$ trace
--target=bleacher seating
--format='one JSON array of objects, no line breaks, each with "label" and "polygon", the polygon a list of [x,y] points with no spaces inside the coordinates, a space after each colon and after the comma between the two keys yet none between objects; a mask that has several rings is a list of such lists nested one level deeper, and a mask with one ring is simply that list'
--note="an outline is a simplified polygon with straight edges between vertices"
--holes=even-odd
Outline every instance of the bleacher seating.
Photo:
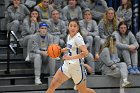
[{"label": "bleacher seating", "polygon": [[[96,90],[97,93],[121,93],[119,92],[120,90],[120,82],[119,78],[115,78],[107,76],[101,75],[93,75],[95,76],[89,75],[87,78],[87,86]],[[129,79],[129,81],[133,83],[133,86],[130,88],[126,88],[125,91],[127,93],[139,93],[140,91],[140,85],[139,81],[140,82],[139,78],[140,76],[138,75],[130,75],[128,79]],[[64,90],[68,91],[67,90],[71,89],[72,90],[74,85],[72,81],[70,80],[65,83],[59,88],[57,89],[60,90]],[[48,85],[49,85],[52,78],[53,77],[49,77],[49,80]],[[68,92],[64,92],[66,93]]]},{"label": "bleacher seating", "polygon": [[[7,36],[6,24],[6,20],[4,17],[5,10],[4,7],[4,0],[0,0],[0,40],[0,93],[44,93],[50,84],[50,82],[52,78],[52,76],[48,77],[47,75],[41,77],[43,82],[43,85],[34,85],[34,78],[33,63],[26,63],[24,60],[22,52],[23,51],[21,47],[20,50],[19,54],[15,55],[11,52],[10,55],[10,74],[6,74],[5,72],[7,67],[7,41],[6,34]],[[113,78],[108,76],[98,75],[89,75],[87,78],[87,86],[96,90],[97,93],[119,93],[119,89],[120,83],[118,78]],[[140,93],[140,75],[131,75],[130,74],[129,79],[133,84],[134,85],[130,88],[126,88],[125,91],[127,93]],[[77,91],[73,90],[73,86],[74,86],[73,82],[70,80],[66,82],[65,82],[61,87],[57,89],[55,93],[78,93]],[[57,69],[59,68],[62,63],[61,62],[57,62]],[[36,0],[38,1],[40,0]]]}]

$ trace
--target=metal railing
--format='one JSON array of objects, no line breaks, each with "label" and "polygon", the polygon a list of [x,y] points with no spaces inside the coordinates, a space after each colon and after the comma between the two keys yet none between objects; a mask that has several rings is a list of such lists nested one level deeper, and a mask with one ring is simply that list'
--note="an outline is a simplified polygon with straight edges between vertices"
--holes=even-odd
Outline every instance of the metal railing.
[{"label": "metal railing", "polygon": [[[19,46],[19,40],[17,36],[15,35],[14,31],[10,31],[9,30],[8,34],[7,38],[8,36],[8,40],[7,49],[8,47],[7,52],[7,68],[5,72],[6,74],[10,74],[10,54],[11,50],[15,55],[17,55]],[[12,41],[10,40],[12,35],[12,38],[13,36],[14,41]]]}]

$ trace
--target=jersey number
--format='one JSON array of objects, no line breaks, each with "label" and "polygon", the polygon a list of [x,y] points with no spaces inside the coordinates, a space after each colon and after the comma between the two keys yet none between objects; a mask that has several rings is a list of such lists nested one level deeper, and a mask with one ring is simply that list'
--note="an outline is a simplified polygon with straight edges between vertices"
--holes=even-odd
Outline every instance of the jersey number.
[{"label": "jersey number", "polygon": [[72,51],[71,53],[70,49],[68,49],[68,55],[71,56],[72,56]]}]

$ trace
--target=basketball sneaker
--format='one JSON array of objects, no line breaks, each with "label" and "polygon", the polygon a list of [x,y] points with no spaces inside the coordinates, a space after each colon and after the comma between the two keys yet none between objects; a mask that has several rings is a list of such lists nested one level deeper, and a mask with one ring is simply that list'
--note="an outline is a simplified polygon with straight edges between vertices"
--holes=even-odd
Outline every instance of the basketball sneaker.
[{"label": "basketball sneaker", "polygon": [[133,68],[136,73],[136,74],[140,74],[140,72],[138,68],[139,67],[134,66]]},{"label": "basketball sneaker", "polygon": [[36,77],[35,80],[35,85],[39,85],[42,84],[42,83],[39,77]]},{"label": "basketball sneaker", "polygon": [[77,90],[77,88],[75,84],[74,86],[74,90]]},{"label": "basketball sneaker", "polygon": [[28,53],[26,59],[25,57],[25,62],[30,62],[30,58]]},{"label": "basketball sneaker", "polygon": [[128,73],[131,74],[136,74],[136,72],[132,67],[128,67]]},{"label": "basketball sneaker", "polygon": [[122,84],[123,89],[124,88],[127,87],[131,87],[133,85],[128,81],[124,81]]}]

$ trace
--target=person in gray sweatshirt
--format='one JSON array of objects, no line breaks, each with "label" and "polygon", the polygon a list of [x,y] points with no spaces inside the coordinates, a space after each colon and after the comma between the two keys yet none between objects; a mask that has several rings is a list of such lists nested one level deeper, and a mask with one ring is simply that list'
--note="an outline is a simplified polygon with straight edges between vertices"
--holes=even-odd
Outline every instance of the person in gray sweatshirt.
[{"label": "person in gray sweatshirt", "polygon": [[67,4],[67,1],[69,0],[49,0],[50,2],[50,4],[53,8],[54,9],[59,11],[60,15],[60,19],[66,21],[67,21],[67,20],[62,11],[63,9]]},{"label": "person in gray sweatshirt", "polygon": [[78,0],[82,2],[80,2],[81,7],[85,8],[83,9],[90,8],[92,12],[92,15],[95,17],[93,19],[97,21],[97,23],[102,19],[104,14],[108,8],[107,4],[105,0],[86,0],[82,1],[84,0]]},{"label": "person in gray sweatshirt", "polygon": [[77,1],[79,0],[68,0],[68,5],[64,7],[62,11],[63,11],[64,17],[65,18],[67,19],[62,19],[66,21],[66,25],[69,21],[70,20],[71,20],[75,18],[79,19],[77,20],[82,20],[83,19],[82,15],[82,11],[80,6],[77,5]]},{"label": "person in gray sweatshirt", "polygon": [[94,59],[93,61],[94,58],[92,54],[90,52],[87,57],[85,57],[84,61],[85,67],[90,75],[94,75],[96,71],[95,72],[96,68],[95,70],[95,64],[96,64]]},{"label": "person in gray sweatshirt", "polygon": [[42,84],[41,80],[40,79],[41,72],[44,73],[48,73],[48,70],[50,75],[54,75],[55,74],[56,62],[55,62],[56,60],[49,57],[48,58],[47,52],[48,46],[53,43],[55,42],[53,42],[55,38],[47,32],[48,26],[49,25],[44,22],[43,22],[39,24],[39,32],[38,32],[32,36],[31,40],[32,42],[32,48],[29,55],[32,62],[33,60],[34,64],[34,69],[35,79],[35,83],[36,85],[41,84]]},{"label": "person in gray sweatshirt", "polygon": [[[87,0],[77,0],[77,4],[81,7],[82,10],[88,8],[88,6],[86,2]],[[67,2],[66,3],[68,4],[68,0],[66,0]],[[89,1],[91,0],[88,0]],[[65,5],[66,5],[66,4],[65,3]]]},{"label": "person in gray sweatshirt", "polygon": [[[21,31],[22,28],[22,25],[23,21],[26,17],[26,15],[27,17],[30,13],[28,9],[25,5],[21,4],[20,5],[20,0],[12,0],[12,5],[9,6],[6,11],[7,12],[6,17],[8,21],[7,26],[7,30],[10,31],[14,31],[17,36],[19,37],[21,33],[22,29]],[[16,33],[19,31],[19,34]]]},{"label": "person in gray sweatshirt", "polygon": [[140,70],[139,72],[137,65],[138,65],[138,55],[137,50],[139,47],[139,45],[135,37],[132,33],[132,32],[128,30],[128,28],[127,24],[123,21],[119,23],[118,27],[118,31],[114,32],[113,35],[115,35],[116,39],[116,44],[118,51],[119,57],[123,59],[125,63],[126,62],[127,63],[128,71],[130,74],[140,74]]},{"label": "person in gray sweatshirt", "polygon": [[61,47],[64,47],[65,45],[66,29],[67,31],[66,26],[66,25],[64,21],[60,19],[60,12],[57,10],[53,10],[51,13],[51,17],[48,21],[47,19],[47,24],[49,25],[48,32],[57,38],[56,40],[58,41],[54,41],[58,44],[60,44]]},{"label": "person in gray sweatshirt", "polygon": [[121,0],[122,2],[121,6],[119,6],[117,12],[116,13],[118,17],[119,21],[125,21],[127,24],[129,28],[131,25],[131,23],[132,19],[131,21],[132,17],[132,11],[131,4],[131,0]]},{"label": "person in gray sweatshirt", "polygon": [[[36,6],[36,1],[38,0],[21,0],[21,2],[20,3],[25,5],[30,8],[32,8],[35,4]],[[5,8],[6,7],[10,4],[12,0],[4,0],[5,4]]]},{"label": "person in gray sweatshirt", "polygon": [[[97,49],[101,46],[99,44],[101,43],[97,42],[100,40],[98,28],[96,21],[92,19],[92,14],[90,9],[88,8],[86,8],[83,13],[83,15],[84,19],[79,21],[81,32],[84,39],[86,39],[86,40],[88,44],[88,46],[87,46],[90,53],[93,53],[91,54],[95,55],[95,59],[98,59],[98,55],[99,51],[98,50],[100,49]],[[95,53],[93,49],[93,47],[95,49]]]},{"label": "person in gray sweatshirt", "polygon": [[110,35],[115,31],[117,31],[117,29],[119,22],[117,19],[117,16],[115,10],[111,7],[109,7],[105,13],[103,19],[99,22],[98,26],[99,32],[99,36],[100,34],[101,39],[106,39],[106,37]]},{"label": "person in gray sweatshirt", "polygon": [[100,39],[98,42],[100,43],[100,45],[99,50],[104,43],[106,38],[107,37],[109,37],[107,36],[112,35],[113,32],[118,30],[117,29],[119,23],[117,19],[117,16],[114,9],[111,7],[109,7],[105,13],[102,20],[101,19],[98,25],[98,27]]},{"label": "person in gray sweatshirt", "polygon": [[131,83],[126,79],[128,79],[128,75],[127,66],[125,62],[121,62],[118,56],[117,51],[116,44],[116,40],[115,36],[111,35],[109,35],[106,39],[104,44],[103,45],[102,49],[101,47],[100,55],[100,59],[99,59],[101,66],[101,71],[103,75],[106,75],[114,77],[118,77],[122,78],[120,80],[121,86],[119,87],[127,87],[131,85]]},{"label": "person in gray sweatshirt", "polygon": [[21,37],[19,41],[20,45],[22,46],[25,51],[23,51],[24,57],[25,57],[25,61],[30,61],[29,57],[29,53],[31,46],[31,40],[29,39],[31,39],[33,34],[34,34],[38,31],[39,27],[40,17],[39,16],[39,12],[37,10],[33,9],[28,17],[24,19],[23,24],[21,35]]},{"label": "person in gray sweatshirt", "polygon": [[34,8],[38,10],[41,18],[41,22],[42,21],[46,22],[50,17],[51,19],[51,12],[53,9],[53,7],[49,4],[49,0],[42,0],[41,3],[37,4]]},{"label": "person in gray sweatshirt", "polygon": [[52,7],[57,10],[62,11],[62,7],[63,9],[67,4],[67,0],[49,0]]}]

